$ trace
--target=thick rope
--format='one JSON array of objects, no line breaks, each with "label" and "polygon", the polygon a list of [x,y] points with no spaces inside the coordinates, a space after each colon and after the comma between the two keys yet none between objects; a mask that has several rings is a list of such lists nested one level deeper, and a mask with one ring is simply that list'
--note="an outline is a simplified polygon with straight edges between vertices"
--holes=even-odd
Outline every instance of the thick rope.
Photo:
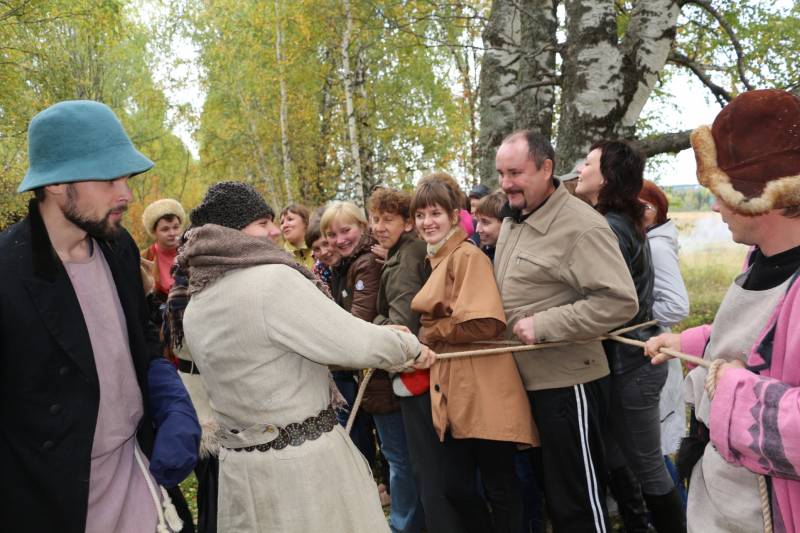
[{"label": "thick rope", "polygon": [[374,367],[369,369],[367,369],[362,379],[355,399],[348,418],[345,429],[346,433],[350,434],[355,418],[363,398],[365,391],[367,385],[375,371]]},{"label": "thick rope", "polygon": [[134,453],[135,459],[145,479],[147,486],[156,508],[157,516],[157,533],[169,533],[182,530],[183,522],[179,517],[173,504],[169,496],[163,487],[159,487],[161,492],[161,499],[159,499],[157,488],[150,476],[147,468],[137,446],[134,446]]},{"label": "thick rope", "polygon": [[[655,320],[616,330],[608,334],[583,341],[566,341],[536,344],[532,345],[523,345],[506,341],[493,341],[503,343],[503,347],[437,354],[437,360],[498,354],[512,352],[532,351],[568,345],[581,344],[605,340],[610,340],[643,348],[646,344],[642,341],[622,337],[621,334],[654,324]],[[710,363],[701,358],[681,352],[661,347],[660,352],[698,366],[708,368]]]},{"label": "thick rope", "polygon": [[[490,343],[512,343],[510,347],[497,348],[435,355],[437,360],[449,359],[459,357],[464,357],[488,355],[518,351],[527,351],[574,344],[583,344],[609,338],[616,340],[610,336],[620,335],[644,327],[656,324],[655,320],[615,330],[606,336],[598,337],[584,341],[566,341],[523,346],[513,341],[486,341]],[[362,379],[355,399],[348,418],[345,430],[349,434],[360,406],[366,387],[375,370],[369,368]],[[704,367],[708,365],[699,358],[693,358],[698,360]],[[694,357],[684,354],[688,358]]]},{"label": "thick rope", "polygon": [[[772,533],[773,529],[770,500],[766,477],[763,475],[757,475],[758,488],[765,533]],[[719,358],[713,361],[708,368],[705,384],[706,391],[710,400],[713,400],[716,390],[718,378],[719,370],[722,365],[727,362],[725,359]]]}]

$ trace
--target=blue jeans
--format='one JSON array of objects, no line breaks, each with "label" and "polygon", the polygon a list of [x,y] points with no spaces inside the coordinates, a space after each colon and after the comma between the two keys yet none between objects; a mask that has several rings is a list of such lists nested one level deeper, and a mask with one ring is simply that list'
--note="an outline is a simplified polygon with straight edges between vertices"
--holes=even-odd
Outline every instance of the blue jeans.
[{"label": "blue jeans", "polygon": [[399,410],[392,413],[379,415],[373,414],[373,418],[381,443],[381,451],[389,465],[390,476],[389,487],[391,498],[391,506],[390,523],[392,531],[398,533],[420,533],[424,528],[425,524],[424,513],[412,472],[412,468],[407,446],[406,437],[402,415]]},{"label": "blue jeans", "polygon": [[627,464],[641,485],[642,491],[645,495],[662,496],[673,490],[675,484],[665,465],[661,449],[659,401],[660,392],[666,380],[668,369],[667,365],[653,365],[646,363],[636,369],[619,375],[612,375],[610,400],[609,433],[606,445],[610,472]]}]

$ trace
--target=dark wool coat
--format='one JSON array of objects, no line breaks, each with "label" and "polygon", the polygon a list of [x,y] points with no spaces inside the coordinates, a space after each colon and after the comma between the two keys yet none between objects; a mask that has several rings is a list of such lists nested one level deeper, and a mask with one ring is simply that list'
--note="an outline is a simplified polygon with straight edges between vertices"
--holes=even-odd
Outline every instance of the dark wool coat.
[{"label": "dark wool coat", "polygon": [[[28,217],[0,235],[0,426],[0,501],[4,510],[0,530],[9,531],[78,533],[84,531],[88,500],[91,454],[99,403],[99,384],[90,340],[79,303],[67,273],[52,246],[36,203],[31,201]],[[149,456],[152,450],[154,432],[147,400],[147,373],[150,360],[159,356],[157,331],[148,323],[139,266],[139,252],[133,240],[125,231],[115,240],[99,243],[114,279],[125,318],[134,366],[144,402],[144,414],[137,436],[142,451]]]}]

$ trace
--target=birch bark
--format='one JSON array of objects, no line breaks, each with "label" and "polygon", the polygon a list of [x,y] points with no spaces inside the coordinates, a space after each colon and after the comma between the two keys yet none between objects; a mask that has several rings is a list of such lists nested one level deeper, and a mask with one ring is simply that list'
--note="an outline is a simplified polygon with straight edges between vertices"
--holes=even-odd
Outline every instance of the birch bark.
[{"label": "birch bark", "polygon": [[247,124],[247,138],[251,146],[256,166],[257,172],[264,181],[266,186],[268,198],[271,206],[278,206],[276,202],[277,198],[274,181],[270,176],[267,159],[261,140],[258,134],[258,128],[254,118],[256,115],[250,104],[245,98],[240,84],[236,83],[238,99],[242,109],[242,116],[246,118]]},{"label": "birch bark", "polygon": [[288,203],[294,203],[291,181],[291,163],[289,139],[288,124],[288,111],[287,94],[285,74],[284,70],[285,66],[283,55],[282,13],[282,0],[274,0],[275,18],[276,44],[276,58],[279,70],[280,114],[281,142],[282,170],[285,190]]},{"label": "birch bark", "polygon": [[[566,43],[557,43],[558,20],[556,14],[557,0],[493,0],[490,18],[484,36],[485,52],[482,65],[481,86],[481,179],[485,182],[493,180],[495,149],[504,136],[515,129],[529,128],[553,138],[553,118],[558,115],[558,126],[554,141],[557,149],[556,174],[572,169],[577,160],[583,158],[592,142],[603,139],[634,136],[636,123],[645,104],[651,95],[659,73],[665,66],[674,40],[680,5],[677,0],[637,0],[630,13],[628,25],[623,37],[619,37],[617,4],[612,0],[563,0],[566,16],[564,28]],[[561,85],[560,102],[556,102],[556,85]],[[557,72],[556,52],[561,56],[560,72]]]},{"label": "birch bark", "polygon": [[520,26],[519,13],[511,0],[493,0],[489,19],[483,34],[484,52],[481,69],[480,84],[480,131],[478,145],[480,163],[479,169],[482,182],[491,183],[496,175],[494,158],[496,150],[504,137],[516,127],[516,110],[513,100],[518,88],[518,80],[520,55]]},{"label": "birch bark", "polygon": [[623,39],[619,41],[614,2],[601,0],[565,0],[567,41],[563,54],[561,114],[558,129],[558,172],[567,171],[580,158],[584,157],[591,143],[603,138],[633,137],[636,122],[645,103],[652,93],[658,74],[664,67],[674,38],[680,6],[676,0],[639,0],[631,11],[629,24]]},{"label": "birch bark", "polygon": [[352,72],[350,66],[350,56],[349,51],[352,29],[352,17],[350,0],[343,0],[345,12],[345,28],[342,35],[341,47],[342,61],[342,69],[341,73],[345,97],[345,104],[348,127],[350,150],[353,166],[353,170],[357,183],[355,190],[356,196],[355,200],[358,205],[363,206],[365,199],[363,189],[363,179],[360,155],[358,131],[354,107],[353,82]]}]

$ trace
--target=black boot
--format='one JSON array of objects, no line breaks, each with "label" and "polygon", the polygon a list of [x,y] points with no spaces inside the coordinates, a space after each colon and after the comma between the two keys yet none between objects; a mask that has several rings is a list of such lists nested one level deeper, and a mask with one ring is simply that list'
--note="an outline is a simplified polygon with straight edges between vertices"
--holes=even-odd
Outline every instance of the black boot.
[{"label": "black boot", "polygon": [[648,517],[640,486],[629,467],[625,466],[610,471],[609,486],[612,495],[617,503],[626,533],[647,533],[649,529]]},{"label": "black boot", "polygon": [[684,533],[687,531],[686,524],[686,517],[681,498],[676,486],[669,493],[660,496],[656,496],[645,494],[644,498],[651,513],[655,528],[658,533]]}]

